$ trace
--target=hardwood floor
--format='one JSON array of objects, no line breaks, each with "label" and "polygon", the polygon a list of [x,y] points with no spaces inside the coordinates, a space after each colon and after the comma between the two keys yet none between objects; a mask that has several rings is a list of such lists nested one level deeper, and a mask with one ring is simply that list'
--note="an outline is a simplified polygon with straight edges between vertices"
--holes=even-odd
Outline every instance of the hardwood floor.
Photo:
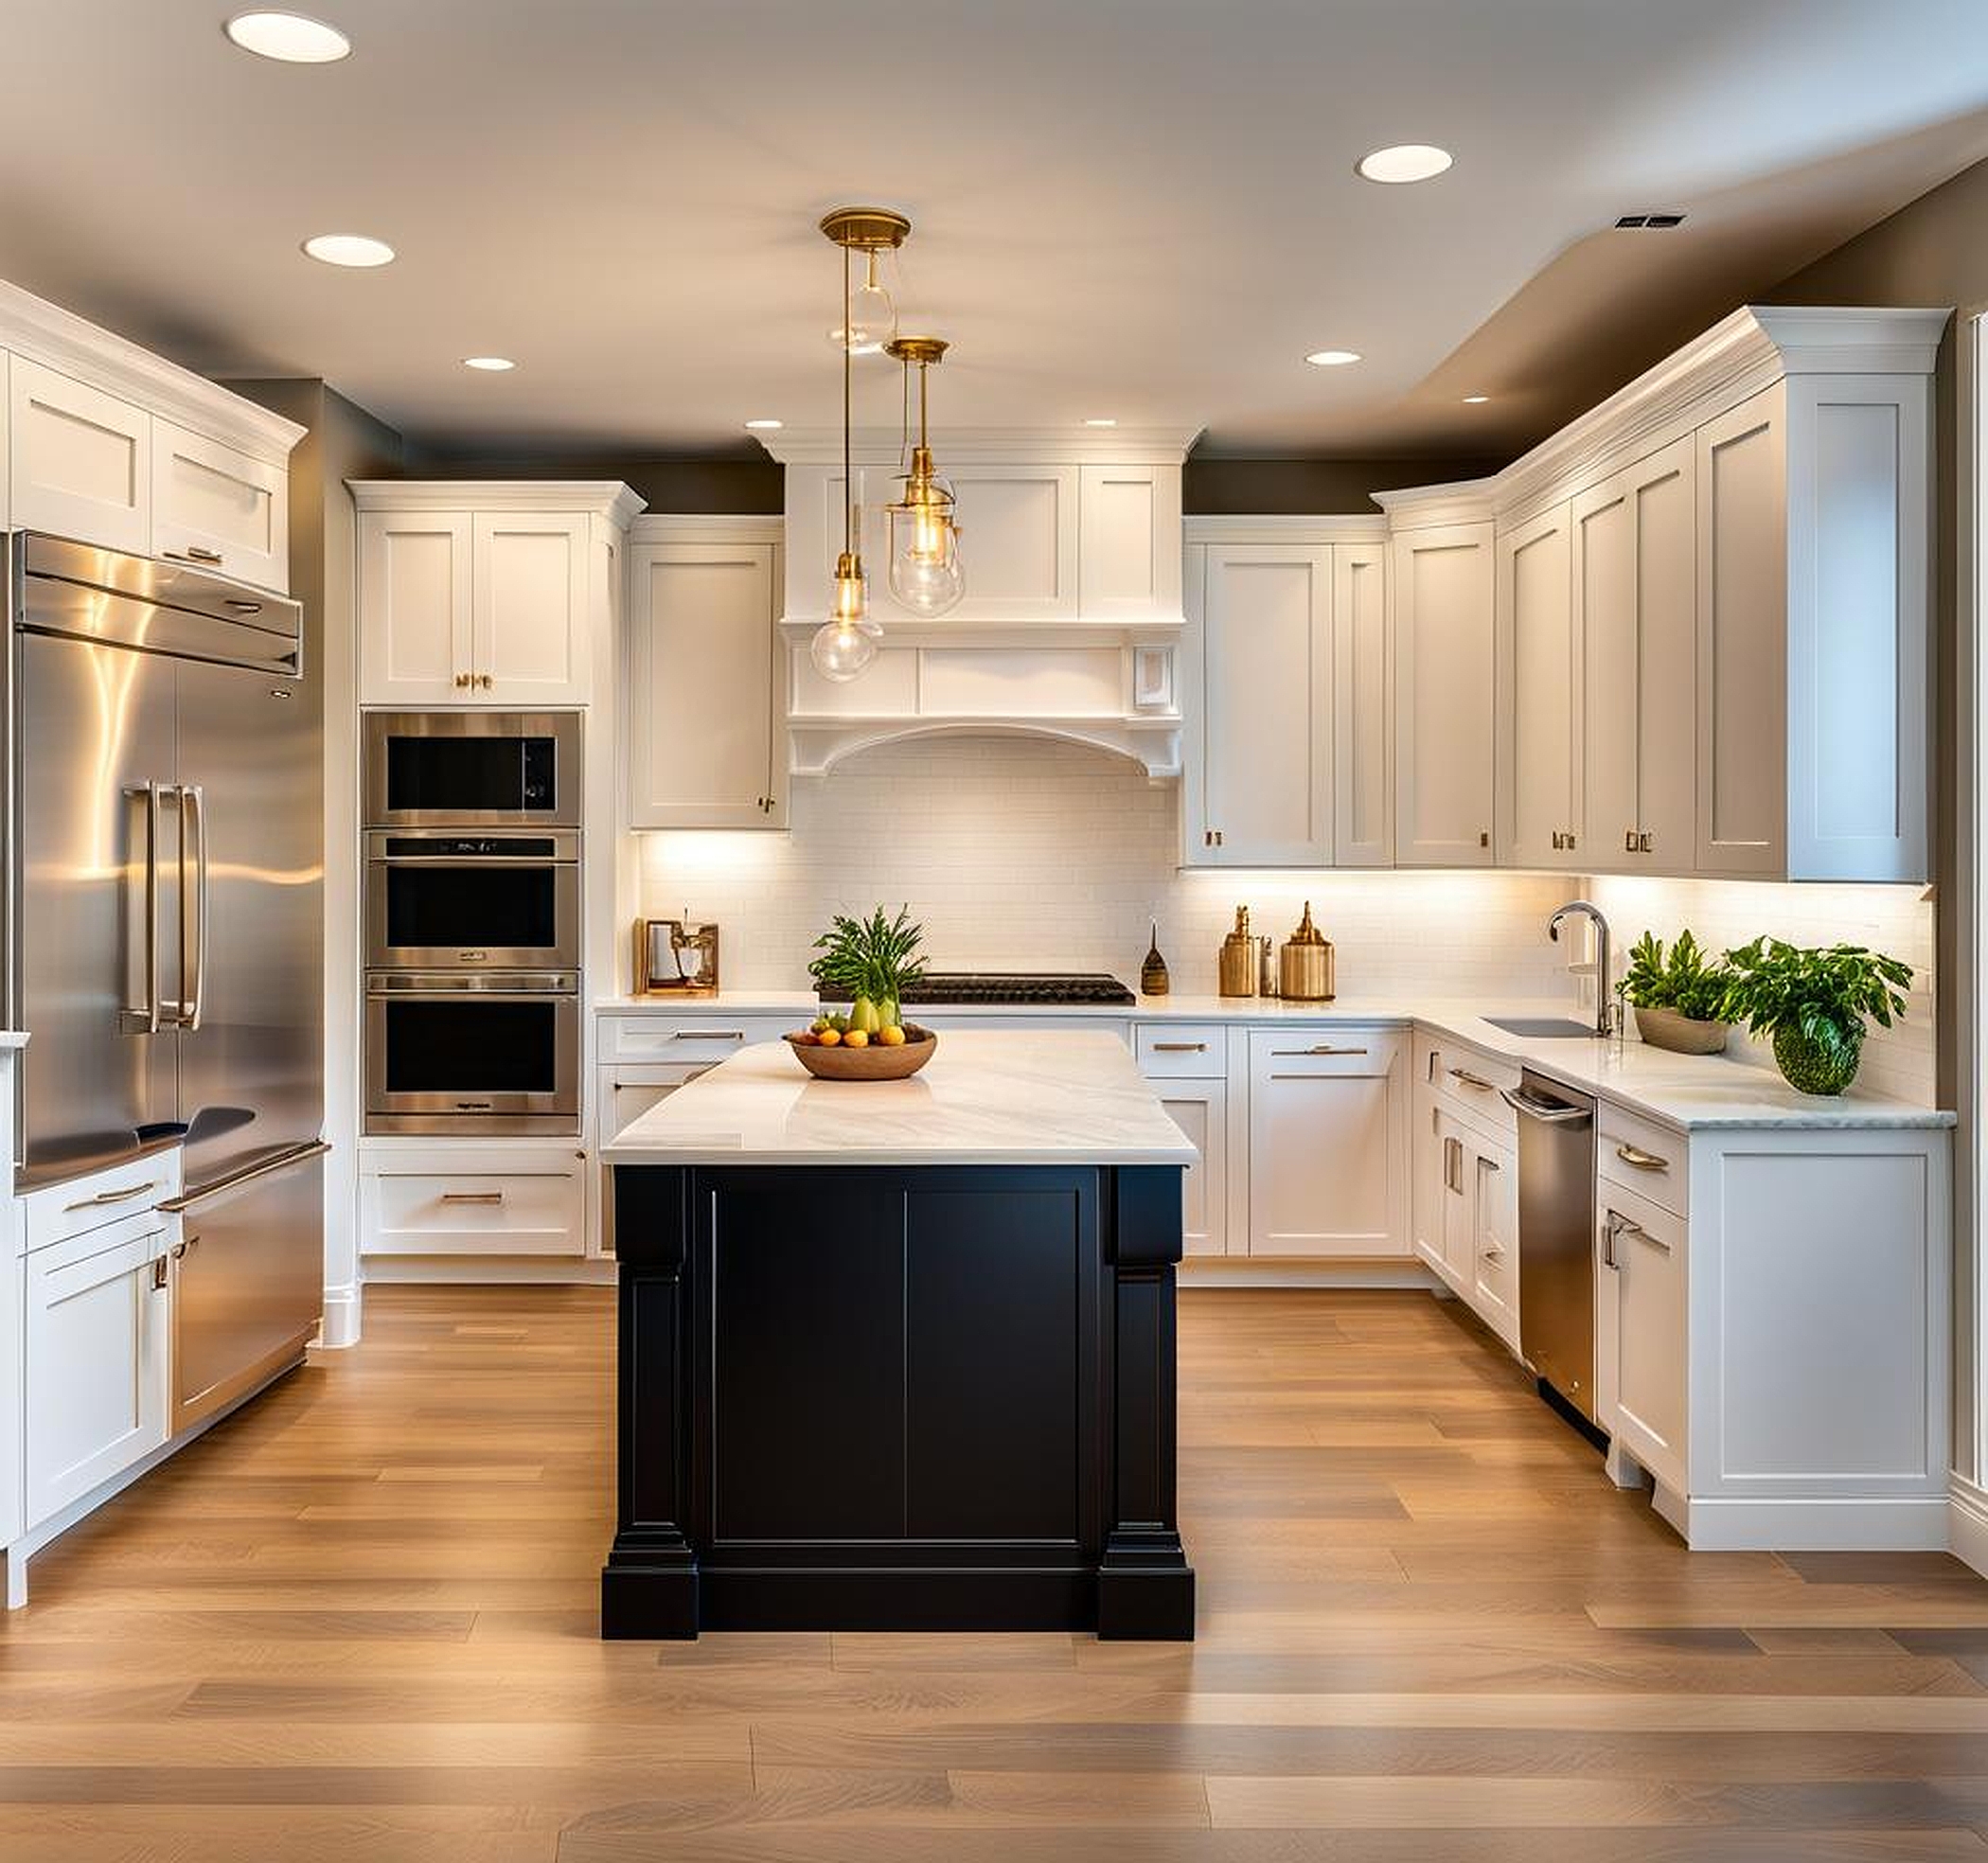
[{"label": "hardwood floor", "polygon": [[1641,1500],[1613,1492],[1596,1461],[1459,1311],[1417,1295],[1192,1291],[1181,1298],[1182,1521],[1200,1577],[1201,1636],[1194,1646],[1102,1644],[1082,1637],[711,1636],[695,1645],[602,1644],[594,1634],[596,1572],[611,1532],[610,1297],[604,1290],[378,1288],[368,1298],[366,1343],[300,1373],[36,1559],[32,1606],[0,1624],[0,1856],[22,1863],[434,1859],[435,1863],[1301,1863],[1988,1859],[1988,1587],[1945,1556],[1688,1555]]}]

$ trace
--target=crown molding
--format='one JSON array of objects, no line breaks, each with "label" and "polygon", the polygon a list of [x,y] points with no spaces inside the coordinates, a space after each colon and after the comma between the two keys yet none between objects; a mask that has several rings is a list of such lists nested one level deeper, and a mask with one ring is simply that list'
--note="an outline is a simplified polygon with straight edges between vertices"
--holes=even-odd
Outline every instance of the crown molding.
[{"label": "crown molding", "polygon": [[579,512],[601,516],[623,529],[647,507],[645,499],[620,481],[506,480],[347,480],[346,481],[358,510],[482,510],[525,512]]},{"label": "crown molding", "polygon": [[293,451],[309,430],[194,372],[173,364],[106,329],[5,281],[0,281],[0,347],[138,405],[152,414],[263,462],[286,468]]},{"label": "crown molding", "polygon": [[648,512],[635,518],[629,527],[630,542],[723,542],[735,544],[785,544],[785,519],[778,514],[687,514]]},{"label": "crown molding", "polygon": [[[942,426],[935,431],[934,449],[944,465],[1145,464],[1181,464],[1202,430],[1198,427],[1088,429],[1054,428],[988,429]],[[787,429],[753,435],[772,457],[783,465],[841,465],[843,455],[843,436],[841,428]],[[898,464],[904,442],[899,428],[855,428],[849,437],[849,451],[856,465]]]},{"label": "crown molding", "polygon": [[1182,520],[1184,544],[1280,545],[1297,546],[1385,541],[1389,527],[1384,512],[1310,515],[1188,515]]}]

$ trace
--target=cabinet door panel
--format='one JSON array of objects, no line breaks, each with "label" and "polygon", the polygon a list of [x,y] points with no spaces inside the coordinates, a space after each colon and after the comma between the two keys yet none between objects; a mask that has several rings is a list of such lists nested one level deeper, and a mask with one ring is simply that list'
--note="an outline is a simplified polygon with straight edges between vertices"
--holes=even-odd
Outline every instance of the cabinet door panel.
[{"label": "cabinet door panel", "polygon": [[253,458],[159,418],[152,422],[153,548],[158,555],[206,564],[220,573],[285,594],[288,588],[288,475],[284,469]]},{"label": "cabinet door panel", "polygon": [[1385,867],[1393,861],[1393,808],[1392,637],[1386,593],[1386,550],[1377,543],[1333,546],[1334,678],[1332,734],[1333,750],[1334,858],[1340,867]]},{"label": "cabinet door panel", "polygon": [[1500,540],[1498,547],[1498,603],[1499,859],[1502,865],[1563,868],[1578,864],[1583,814],[1580,768],[1582,727],[1581,644],[1572,612],[1570,507],[1561,505]]},{"label": "cabinet door panel", "polygon": [[1180,614],[1180,468],[1162,465],[1087,466],[1080,467],[1080,612],[1086,619],[1138,619]]},{"label": "cabinet door panel", "polygon": [[140,408],[17,354],[10,362],[9,443],[12,524],[142,556],[151,548],[151,416]]},{"label": "cabinet door panel", "polygon": [[1482,1320],[1516,1349],[1518,1337],[1518,1194],[1516,1160],[1511,1153],[1474,1143],[1467,1162],[1473,1183],[1472,1302]]},{"label": "cabinet door panel", "polygon": [[360,698],[364,704],[415,707],[469,701],[471,671],[471,523],[469,512],[365,511],[358,514],[359,571]]},{"label": "cabinet door panel", "polygon": [[1487,865],[1491,863],[1492,800],[1495,784],[1494,720],[1494,553],[1492,526],[1486,522],[1407,533],[1393,540],[1391,590],[1394,617],[1396,734],[1396,861],[1403,865]]},{"label": "cabinet door panel", "polygon": [[1227,1252],[1225,1215],[1227,1198],[1226,1150],[1227,1097],[1225,1082],[1217,1080],[1168,1080],[1162,1091],[1162,1105],[1198,1150],[1198,1161],[1183,1173],[1183,1225],[1185,1251],[1189,1255],[1218,1255]]},{"label": "cabinet door panel", "polygon": [[1696,866],[1706,872],[1772,876],[1785,868],[1786,775],[1786,573],[1784,390],[1777,384],[1700,430],[1697,438],[1697,701]]},{"label": "cabinet door panel", "polygon": [[775,778],[778,662],[773,613],[773,545],[710,543],[647,544],[633,550],[630,592],[631,665],[628,716],[631,827],[763,827],[783,825],[783,811],[765,806],[785,796]]},{"label": "cabinet door panel", "polygon": [[1638,827],[1648,843],[1638,861],[1660,871],[1685,871],[1695,859],[1697,622],[1695,462],[1691,440],[1666,449],[1626,474],[1633,513],[1637,670]]},{"label": "cabinet door panel", "polygon": [[584,703],[589,696],[588,579],[588,518],[583,514],[477,514],[472,523],[472,671],[477,677],[477,696],[486,702],[521,703]]},{"label": "cabinet door panel", "polygon": [[1291,1035],[1254,1030],[1250,1034],[1249,1179],[1250,1253],[1269,1256],[1391,1257],[1411,1253],[1408,1218],[1408,1121],[1404,1044],[1395,1037],[1335,1038],[1332,1056],[1318,1058],[1301,1050]]},{"label": "cabinet door panel", "polygon": [[1217,844],[1190,852],[1213,864],[1329,864],[1331,861],[1332,675],[1330,556],[1324,546],[1210,546],[1206,552],[1203,599],[1205,813]]},{"label": "cabinet door panel", "polygon": [[1583,639],[1585,695],[1585,849],[1588,861],[1606,870],[1636,870],[1635,839],[1639,823],[1640,651],[1637,609],[1636,509],[1625,475],[1617,475],[1576,498],[1572,506],[1573,572],[1571,580],[1576,622]]},{"label": "cabinet door panel", "polygon": [[1612,1430],[1635,1460],[1675,1491],[1683,1491],[1687,1375],[1684,1222],[1642,1198],[1609,1192],[1602,1206],[1603,1271],[1613,1285],[1597,1307],[1606,1321],[1612,1309],[1616,1391]]}]

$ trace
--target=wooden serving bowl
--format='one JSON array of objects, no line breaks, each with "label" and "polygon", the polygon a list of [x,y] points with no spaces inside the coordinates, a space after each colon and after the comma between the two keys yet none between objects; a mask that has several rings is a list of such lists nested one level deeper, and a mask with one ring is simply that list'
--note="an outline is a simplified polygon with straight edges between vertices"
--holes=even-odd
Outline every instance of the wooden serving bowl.
[{"label": "wooden serving bowl", "polygon": [[907,1041],[894,1048],[874,1042],[861,1049],[804,1043],[792,1033],[784,1038],[805,1068],[816,1078],[849,1081],[894,1080],[907,1078],[925,1066],[936,1049],[936,1033],[907,1023]]}]

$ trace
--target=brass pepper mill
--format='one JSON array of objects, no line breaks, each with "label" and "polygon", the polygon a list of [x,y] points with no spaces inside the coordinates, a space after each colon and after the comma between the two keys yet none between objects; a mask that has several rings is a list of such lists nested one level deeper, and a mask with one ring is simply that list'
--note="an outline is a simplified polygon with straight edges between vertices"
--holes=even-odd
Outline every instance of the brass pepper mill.
[{"label": "brass pepper mill", "polygon": [[1273,999],[1279,996],[1280,990],[1272,938],[1267,935],[1259,938],[1259,972],[1258,994],[1265,999]]},{"label": "brass pepper mill", "polygon": [[1246,905],[1237,907],[1234,927],[1221,944],[1218,958],[1218,994],[1224,997],[1253,997],[1257,985],[1257,951],[1250,928],[1249,909]]},{"label": "brass pepper mill", "polygon": [[1170,978],[1168,968],[1157,944],[1157,921],[1153,920],[1149,949],[1142,966],[1140,986],[1140,994],[1148,997],[1165,997],[1170,990]]},{"label": "brass pepper mill", "polygon": [[1281,993],[1285,998],[1302,1001],[1331,1001],[1335,994],[1335,953],[1333,945],[1317,931],[1307,900],[1300,926],[1281,949],[1279,964]]}]

